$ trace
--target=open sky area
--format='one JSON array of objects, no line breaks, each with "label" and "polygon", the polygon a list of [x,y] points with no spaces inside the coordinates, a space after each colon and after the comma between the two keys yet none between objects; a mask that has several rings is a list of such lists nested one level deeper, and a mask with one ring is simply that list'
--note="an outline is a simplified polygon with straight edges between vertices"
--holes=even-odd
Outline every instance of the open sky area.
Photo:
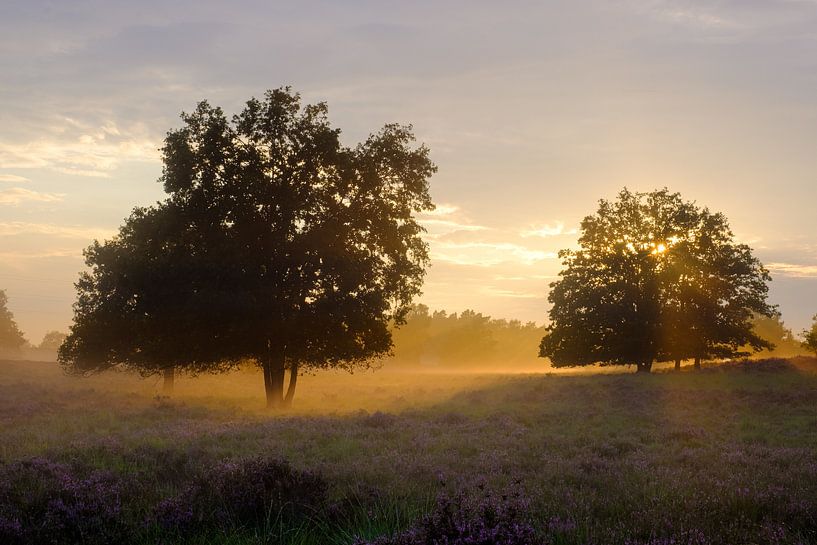
[{"label": "open sky area", "polygon": [[737,237],[750,244],[772,273],[771,298],[795,332],[807,327],[817,305],[817,0],[622,0],[343,2],[212,1],[2,0],[0,9],[0,284],[22,330],[36,343],[47,330],[69,328],[76,276],[83,268],[82,250],[95,238],[111,237],[133,207],[162,199],[160,148],[165,132],[180,125],[179,113],[205,98],[233,113],[250,97],[286,84],[301,92],[306,102],[327,101],[333,123],[343,130],[343,140],[351,146],[388,122],[412,123],[440,169],[430,182],[438,210],[424,217],[432,258],[422,302],[437,310],[473,309],[493,316],[545,322],[548,286],[559,270],[558,249],[575,246],[580,219],[624,187],[646,191],[665,186],[728,216]]}]

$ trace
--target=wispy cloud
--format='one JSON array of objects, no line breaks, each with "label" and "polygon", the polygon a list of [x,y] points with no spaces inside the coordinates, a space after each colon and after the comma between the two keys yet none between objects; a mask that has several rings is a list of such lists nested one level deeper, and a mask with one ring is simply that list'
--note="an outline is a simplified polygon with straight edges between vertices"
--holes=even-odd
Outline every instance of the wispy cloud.
[{"label": "wispy cloud", "polygon": [[567,235],[574,235],[579,231],[575,228],[566,229],[563,222],[557,222],[552,225],[546,224],[540,226],[536,226],[526,230],[524,230],[519,234],[523,237],[549,237]]},{"label": "wispy cloud", "polygon": [[12,263],[24,260],[35,259],[60,258],[81,258],[82,254],[81,249],[73,248],[66,248],[64,249],[57,249],[23,252],[0,252],[0,259]]},{"label": "wispy cloud", "polygon": [[54,129],[55,134],[34,140],[13,142],[0,142],[0,164],[5,168],[15,168],[20,169],[43,168],[72,175],[96,177],[107,177],[123,163],[128,161],[153,162],[159,160],[158,144],[154,141],[146,137],[143,130],[137,127],[127,135],[111,122],[98,127],[89,127],[69,118],[64,118],[61,125]]},{"label": "wispy cloud", "polygon": [[14,187],[8,189],[0,190],[0,204],[14,205],[15,206],[27,201],[42,202],[54,202],[62,200],[63,194],[44,193],[21,188]]},{"label": "wispy cloud", "polygon": [[450,231],[479,231],[488,230],[488,228],[484,226],[457,222],[452,220],[432,219],[422,219],[419,220],[421,224],[427,227],[438,227],[445,228]]},{"label": "wispy cloud", "polygon": [[479,290],[485,295],[496,297],[516,298],[527,299],[543,299],[545,295],[528,292],[522,292],[511,290],[498,288],[490,286],[487,286]]},{"label": "wispy cloud", "polygon": [[659,11],[661,18],[674,23],[701,28],[728,29],[740,28],[741,26],[738,22],[710,13],[690,8],[682,9],[668,9]]},{"label": "wispy cloud", "polygon": [[653,0],[647,1],[639,0],[629,4],[638,12],[644,13],[659,21],[692,29],[709,30],[741,29],[745,26],[741,21],[735,18],[733,13],[726,14],[723,9],[719,10],[717,5],[713,3],[702,3],[686,0]]},{"label": "wispy cloud", "polygon": [[766,266],[769,271],[773,273],[792,277],[805,278],[817,278],[817,265],[807,265],[777,262],[775,263],[768,263]]},{"label": "wispy cloud", "polygon": [[459,233],[463,233],[489,230],[488,227],[470,222],[466,215],[461,211],[460,207],[452,204],[443,203],[437,205],[434,211],[429,212],[425,212],[419,216],[419,221],[428,231],[426,238],[432,240],[447,236],[455,235]]},{"label": "wispy cloud", "polygon": [[60,238],[83,239],[103,239],[112,237],[116,234],[115,230],[89,227],[20,222],[0,222],[0,236],[14,236],[30,234],[43,235],[47,235]]},{"label": "wispy cloud", "polygon": [[427,211],[422,214],[424,216],[449,216],[459,211],[460,209],[459,207],[451,204],[442,203],[440,204],[436,204],[434,211]]},{"label": "wispy cloud", "polygon": [[432,258],[456,264],[489,267],[508,262],[516,262],[527,265],[556,257],[555,253],[532,249],[514,243],[476,242],[467,242],[463,243],[451,242],[440,242],[432,246]]},{"label": "wispy cloud", "polygon": [[0,182],[9,183],[26,183],[30,181],[29,179],[24,177],[15,175],[7,174],[0,174]]}]

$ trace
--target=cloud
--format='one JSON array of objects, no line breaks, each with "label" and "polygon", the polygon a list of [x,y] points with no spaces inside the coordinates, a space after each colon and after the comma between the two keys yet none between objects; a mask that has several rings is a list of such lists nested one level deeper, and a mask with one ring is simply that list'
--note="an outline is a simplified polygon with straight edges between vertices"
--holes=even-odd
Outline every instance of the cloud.
[{"label": "cloud", "polygon": [[427,229],[426,239],[432,240],[459,234],[481,231],[488,231],[488,227],[471,223],[461,211],[460,207],[452,204],[441,203],[437,205],[435,210],[421,214],[418,219],[419,223]]},{"label": "cloud", "polygon": [[18,205],[23,202],[29,201],[40,202],[54,202],[62,200],[63,196],[62,194],[43,193],[22,188],[14,188],[0,190],[0,204]]},{"label": "cloud", "polygon": [[544,294],[539,294],[527,292],[521,292],[512,290],[502,289],[490,286],[486,286],[479,291],[488,296],[499,297],[530,299],[544,299]]},{"label": "cloud", "polygon": [[13,236],[29,234],[44,235],[48,235],[60,238],[83,239],[103,239],[110,238],[116,234],[114,230],[90,227],[74,226],[20,222],[0,222],[0,236]]},{"label": "cloud", "polygon": [[717,28],[740,28],[741,26],[738,22],[731,20],[709,13],[693,9],[687,8],[685,9],[671,9],[660,11],[659,14],[660,18],[678,24],[700,28],[710,29]]},{"label": "cloud", "polygon": [[67,258],[81,258],[82,254],[81,250],[74,248],[68,248],[64,249],[58,249],[24,252],[0,252],[0,260],[11,262],[30,259]]},{"label": "cloud", "polygon": [[547,224],[529,229],[521,232],[520,235],[523,237],[549,237],[567,235],[573,235],[578,233],[577,228],[571,228],[566,230],[563,222],[557,222],[553,225]]},{"label": "cloud", "polygon": [[460,209],[459,207],[451,204],[441,203],[436,205],[434,211],[429,211],[423,212],[422,216],[446,216],[451,215],[459,211]]},{"label": "cloud", "polygon": [[15,183],[26,183],[30,181],[30,180],[24,177],[15,175],[5,174],[0,174],[0,182]]},{"label": "cloud", "polygon": [[460,223],[451,220],[431,219],[420,219],[419,222],[424,226],[432,228],[435,227],[439,227],[445,229],[449,232],[456,231],[479,231],[488,230],[486,226]]},{"label": "cloud", "polygon": [[461,243],[444,241],[432,244],[432,260],[438,260],[461,265],[474,265],[484,267],[489,267],[508,262],[516,262],[527,265],[533,264],[540,261],[557,257],[556,253],[532,249],[516,244],[505,242],[469,242]]},{"label": "cloud", "polygon": [[154,162],[159,160],[158,144],[144,135],[142,129],[138,127],[127,133],[111,122],[106,122],[97,127],[92,127],[67,117],[61,119],[52,132],[57,134],[28,141],[0,142],[0,163],[5,168],[27,169],[42,168],[73,175],[96,177],[107,177],[124,162],[132,161],[145,162]]},{"label": "cloud", "polygon": [[802,278],[817,278],[817,265],[805,265],[778,262],[774,263],[770,263],[766,265],[767,269],[772,273],[786,276]]},{"label": "cloud", "polygon": [[744,23],[736,19],[734,10],[727,16],[722,8],[719,13],[715,10],[719,7],[710,3],[702,3],[686,0],[652,0],[648,2],[638,1],[629,3],[636,12],[644,13],[659,21],[692,29],[707,30],[739,29],[745,27]]}]

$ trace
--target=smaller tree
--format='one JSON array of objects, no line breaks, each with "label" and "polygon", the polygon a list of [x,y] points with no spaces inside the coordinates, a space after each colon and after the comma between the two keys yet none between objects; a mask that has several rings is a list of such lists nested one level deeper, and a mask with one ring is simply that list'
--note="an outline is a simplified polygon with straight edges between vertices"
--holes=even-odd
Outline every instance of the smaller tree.
[{"label": "smaller tree", "polygon": [[817,316],[814,317],[814,322],[810,330],[807,330],[803,332],[804,339],[803,346],[806,349],[817,354]]},{"label": "smaller tree", "polygon": [[66,334],[58,331],[47,331],[38,347],[39,350],[51,352],[56,354],[62,344],[67,336]]},{"label": "smaller tree", "polygon": [[8,299],[4,290],[0,290],[0,354],[15,354],[25,345],[26,341],[15,320],[11,312],[7,307]]},{"label": "smaller tree", "polygon": [[[754,332],[762,339],[773,345],[773,348],[764,350],[757,355],[761,357],[791,357],[803,355],[805,349],[802,344],[785,324],[778,313],[770,317],[759,315],[755,315],[752,321]],[[749,346],[744,348],[748,350]]]},{"label": "smaller tree", "polygon": [[636,365],[639,372],[649,372],[654,361],[675,361],[678,367],[683,359],[694,358],[698,368],[701,359],[745,355],[744,346],[754,350],[771,349],[773,345],[756,334],[752,327],[752,316],[774,316],[777,309],[767,303],[769,274],[747,245],[736,242],[724,216],[700,207],[665,189],[646,193],[635,193],[624,189],[615,201],[600,200],[598,211],[581,222],[580,249],[559,252],[564,266],[559,280],[551,284],[550,326],[540,344],[540,356],[549,358],[555,367],[590,365]]}]

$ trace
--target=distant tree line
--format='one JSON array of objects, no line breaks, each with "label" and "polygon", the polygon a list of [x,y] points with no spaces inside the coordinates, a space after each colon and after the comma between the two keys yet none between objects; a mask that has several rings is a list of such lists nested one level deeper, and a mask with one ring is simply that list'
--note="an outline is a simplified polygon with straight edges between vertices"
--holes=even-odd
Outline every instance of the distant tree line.
[{"label": "distant tree line", "polygon": [[524,323],[518,320],[495,319],[472,310],[449,314],[445,311],[430,311],[426,305],[414,305],[406,316],[406,324],[393,332],[394,348],[394,357],[385,362],[387,368],[405,368],[427,370],[495,370],[499,371],[520,370],[532,371],[542,367],[541,360],[537,361],[534,348],[546,329],[531,322]]},{"label": "distant tree line", "polygon": [[[443,310],[431,311],[425,304],[413,305],[406,317],[406,323],[393,331],[394,355],[384,362],[384,368],[431,371],[459,371],[464,370],[487,371],[540,371],[544,369],[536,351],[532,350],[547,332],[547,326],[517,320],[495,319],[472,310],[450,313]],[[805,354],[807,350],[785,325],[779,315],[768,316],[752,316],[751,325],[753,332],[771,347],[756,353],[757,357],[791,357]],[[740,349],[745,352],[752,352],[751,345]]]},{"label": "distant tree line", "polygon": [[37,345],[30,343],[19,328],[12,313],[8,308],[8,298],[5,290],[0,289],[0,358],[20,359],[54,360],[62,343],[67,335],[57,331],[50,331],[46,332],[41,342]]},{"label": "distant tree line", "polygon": [[[766,348],[756,353],[756,357],[779,357],[784,358],[804,355],[808,353],[808,347],[794,335],[792,331],[786,327],[779,314],[776,314],[770,317],[764,316],[754,316],[752,320],[752,327],[757,336],[766,341],[773,347]],[[743,351],[747,351],[751,348],[746,346]]]}]

